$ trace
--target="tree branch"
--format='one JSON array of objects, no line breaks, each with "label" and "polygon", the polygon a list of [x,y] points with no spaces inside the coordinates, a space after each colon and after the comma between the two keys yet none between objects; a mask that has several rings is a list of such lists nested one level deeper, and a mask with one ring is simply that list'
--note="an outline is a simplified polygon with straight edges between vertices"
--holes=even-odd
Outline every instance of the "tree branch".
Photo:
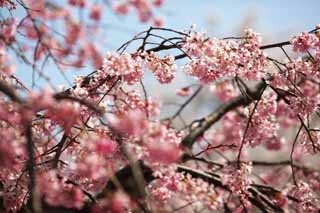
[{"label": "tree branch", "polygon": [[265,88],[266,84],[266,82],[264,81],[260,81],[262,82],[258,83],[255,89],[251,91],[250,90],[248,95],[253,99],[248,99],[246,95],[240,95],[226,104],[223,104],[215,110],[210,114],[202,119],[200,119],[199,125],[195,128],[191,130],[191,131],[181,142],[183,146],[188,148],[192,148],[193,145],[198,137],[202,136],[205,131],[209,129],[212,125],[222,118],[226,113],[240,106],[244,106],[249,105],[253,101],[258,99],[261,92]]}]

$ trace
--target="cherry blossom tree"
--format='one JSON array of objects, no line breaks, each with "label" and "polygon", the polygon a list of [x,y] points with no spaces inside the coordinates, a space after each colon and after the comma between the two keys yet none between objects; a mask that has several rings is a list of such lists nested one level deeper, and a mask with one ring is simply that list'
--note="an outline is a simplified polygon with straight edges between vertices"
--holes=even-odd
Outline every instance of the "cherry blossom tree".
[{"label": "cherry blossom tree", "polygon": [[[288,40],[270,44],[262,44],[262,36],[250,29],[245,30],[241,37],[214,38],[194,28],[183,30],[164,28],[162,20],[154,15],[153,11],[164,3],[160,0],[87,1],[83,0],[68,0],[61,5],[52,1],[16,0],[0,0],[1,10],[6,11],[0,18],[0,160],[0,212],[195,212],[199,211],[220,212],[314,212],[320,211],[320,171],[319,167],[320,137],[319,121],[320,87],[320,25],[298,35],[288,35]],[[120,16],[134,11],[140,21],[154,26],[138,34],[114,51],[101,53],[91,37],[101,29],[99,23],[107,8]],[[152,81],[165,85],[173,84],[178,72],[191,77],[195,83],[190,85],[182,85],[177,91],[167,91],[184,101],[168,117],[161,116],[168,106],[162,103],[146,89],[144,80],[149,73],[153,75]],[[95,67],[90,74],[76,77],[69,88],[58,89],[46,71],[48,61],[52,61],[62,73],[69,67],[79,68],[88,63]],[[182,115],[183,111],[199,98],[204,90],[219,99],[219,106],[212,108],[210,113],[201,117],[190,114],[191,122],[186,121]],[[31,89],[15,73],[17,61],[33,68]],[[265,51],[279,48],[284,56],[282,61]],[[36,81],[35,75],[45,80],[48,87],[34,88]],[[77,22],[73,10],[79,10],[85,18]],[[24,11],[25,17],[18,16],[18,10]]]}]

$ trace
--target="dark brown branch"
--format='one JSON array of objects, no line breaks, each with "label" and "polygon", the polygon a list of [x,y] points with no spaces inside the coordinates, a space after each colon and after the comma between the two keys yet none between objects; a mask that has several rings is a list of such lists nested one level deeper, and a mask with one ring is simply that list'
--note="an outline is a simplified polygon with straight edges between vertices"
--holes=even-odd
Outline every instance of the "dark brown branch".
[{"label": "dark brown branch", "polygon": [[36,190],[35,191],[36,181],[36,173],[35,164],[36,166],[35,159],[34,146],[32,138],[32,128],[30,124],[27,124],[25,127],[26,147],[26,148],[28,155],[28,159],[26,164],[26,168],[28,173],[29,179],[29,183],[28,188],[30,192],[30,197],[28,203],[29,201],[30,208],[32,212],[41,212],[41,205],[39,196]]},{"label": "dark brown branch", "polygon": [[[282,48],[284,46],[292,44],[289,42],[291,41],[286,41],[284,42],[283,42],[271,44],[260,46],[260,48],[261,50],[275,48],[277,47]],[[172,45],[164,46],[165,45],[154,48],[156,51],[172,49],[176,48],[176,45]],[[176,60],[181,59],[187,57],[187,55],[185,54],[181,54],[176,56],[175,57]]]},{"label": "dark brown branch", "polygon": [[190,133],[182,140],[182,144],[184,147],[191,148],[195,142],[198,137],[202,136],[205,131],[209,129],[212,125],[222,118],[226,113],[240,106],[245,106],[250,104],[254,100],[258,100],[260,95],[261,91],[263,91],[266,86],[266,85],[265,81],[261,81],[256,87],[253,91],[249,91],[249,96],[253,99],[248,99],[246,95],[241,95],[239,96],[227,103],[222,105],[207,116],[200,120],[199,124],[196,128],[192,129]]},{"label": "dark brown branch", "polygon": [[191,160],[193,160],[203,162],[207,164],[216,166],[220,168],[224,167],[225,166],[221,164],[213,161],[209,159],[203,157],[199,157],[195,156],[185,153],[182,158],[182,161],[185,162]]},{"label": "dark brown branch", "polygon": [[292,176],[294,184],[297,185],[297,181],[296,181],[294,169],[293,158],[294,149],[300,133],[302,129],[303,125],[301,124],[298,131],[296,135],[293,143],[292,148],[290,155],[291,168],[292,172]]},{"label": "dark brown branch", "polygon": [[184,166],[178,166],[177,171],[178,172],[182,173],[189,174],[194,178],[199,178],[209,183],[209,184],[213,184],[215,187],[219,187],[227,191],[231,192],[231,189],[226,185],[224,185],[219,177],[215,177],[207,173],[194,169]]},{"label": "dark brown branch", "polygon": [[292,44],[289,42],[291,41],[287,41],[283,42],[277,43],[266,45],[260,46],[260,49],[265,50],[263,49],[268,49],[278,47],[280,47]]},{"label": "dark brown branch", "polygon": [[21,103],[20,104],[23,102],[20,97],[16,94],[15,90],[5,82],[4,81],[0,81],[0,91],[7,95],[11,100],[17,103]]},{"label": "dark brown branch", "polygon": [[[124,167],[117,172],[115,173],[114,177],[111,177],[103,191],[97,196],[97,200],[98,199],[103,197],[110,192],[118,190],[119,188],[124,190],[125,191],[130,195],[135,198],[143,197],[137,189],[137,184],[133,175],[133,172],[130,164],[128,164],[128,165]],[[140,169],[144,177],[146,183],[150,183],[151,181],[155,179],[153,175],[153,171],[146,165],[144,163],[141,159],[135,163]]]},{"label": "dark brown branch", "polygon": [[76,102],[87,107],[95,112],[99,114],[101,114],[103,113],[102,109],[98,107],[92,103],[88,101],[85,99],[79,98],[69,95],[68,95],[61,93],[57,93],[59,94],[55,94],[54,97],[57,100],[68,100]]},{"label": "dark brown branch", "polygon": [[64,133],[60,141],[57,145],[56,153],[53,160],[53,168],[58,168],[59,159],[62,152],[63,147],[67,138],[67,135]]}]

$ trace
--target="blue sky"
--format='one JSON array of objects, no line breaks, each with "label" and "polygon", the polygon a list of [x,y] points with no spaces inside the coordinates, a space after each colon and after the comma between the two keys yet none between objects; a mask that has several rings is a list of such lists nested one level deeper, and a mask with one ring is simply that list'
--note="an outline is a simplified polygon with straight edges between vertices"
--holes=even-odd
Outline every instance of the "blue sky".
[{"label": "blue sky", "polygon": [[[319,11],[320,5],[320,0],[307,0],[303,1],[299,0],[263,0],[259,1],[249,0],[232,0],[166,0],[164,6],[158,11],[156,11],[156,15],[165,17],[166,23],[166,27],[183,30],[189,28],[192,24],[196,24],[198,30],[207,29],[212,36],[221,37],[239,35],[239,26],[246,27],[247,24],[262,35],[265,43],[275,42],[278,40],[286,40],[301,31],[313,29],[316,24],[320,23],[320,15]],[[106,43],[101,44],[103,51],[112,51],[131,38],[137,33],[148,28],[148,25],[140,23],[134,13],[124,17],[115,16],[110,10],[104,11],[103,22],[105,24],[107,33]],[[57,85],[66,84],[66,82],[60,74],[56,74],[56,71],[51,62],[51,66],[47,67],[46,71]],[[20,66],[17,72],[18,76],[30,83],[30,77],[31,69],[24,66]],[[66,73],[71,82],[74,75],[80,72],[71,71]],[[85,73],[93,69],[88,67],[81,71]]]},{"label": "blue sky", "polygon": [[[211,29],[215,36],[229,36],[233,35],[236,28],[241,24],[248,15],[253,13],[256,17],[256,21],[254,25],[254,30],[263,33],[279,34],[286,33],[297,33],[303,30],[313,29],[316,24],[320,23],[320,15],[319,11],[320,5],[320,0],[308,0],[304,1],[298,0],[264,0],[259,1],[249,0],[219,0],[166,0],[164,6],[158,14],[166,16],[166,26],[170,28],[183,29],[189,28],[191,24],[196,24],[199,29]],[[128,18],[121,19],[120,23],[137,32],[147,27],[138,23],[136,19],[129,16]],[[218,20],[213,30],[208,23],[210,16]],[[283,37],[289,37],[289,34]]]},{"label": "blue sky", "polygon": [[167,24],[177,27],[184,27],[191,22],[197,23],[200,27],[204,25],[204,20],[210,15],[217,15],[220,19],[219,29],[224,33],[232,33],[232,28],[238,25],[249,10],[255,10],[258,19],[257,26],[258,30],[264,30],[273,32],[277,32],[293,28],[298,28],[302,29],[307,28],[311,28],[320,21],[320,16],[319,12],[320,4],[320,0],[308,0],[304,1],[298,0],[263,0],[259,1],[250,0],[234,1],[228,0],[221,1],[209,0],[168,0],[165,8],[169,11],[175,8],[175,19],[169,19]]}]

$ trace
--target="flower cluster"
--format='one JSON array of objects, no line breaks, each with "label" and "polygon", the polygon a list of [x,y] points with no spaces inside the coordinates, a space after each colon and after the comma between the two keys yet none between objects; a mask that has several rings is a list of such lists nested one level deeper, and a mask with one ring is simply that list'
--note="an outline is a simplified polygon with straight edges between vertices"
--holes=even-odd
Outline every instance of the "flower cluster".
[{"label": "flower cluster", "polygon": [[160,113],[160,104],[158,101],[154,100],[149,97],[145,100],[143,100],[140,94],[135,90],[132,90],[127,93],[119,93],[118,95],[119,101],[116,100],[117,106],[116,114],[120,114],[128,111],[137,109],[143,112],[148,116],[158,116]]},{"label": "flower cluster", "polygon": [[319,72],[317,68],[317,64],[313,63],[311,62],[313,61],[303,59],[300,57],[288,63],[287,62],[287,66],[290,71],[287,77],[291,80],[295,79],[294,78],[294,75],[298,75],[315,76],[319,76]]},{"label": "flower cluster", "polygon": [[138,55],[133,55],[125,53],[124,54],[112,53],[108,53],[104,61],[101,69],[99,75],[102,76],[108,75],[113,76],[122,76],[124,81],[125,81],[130,85],[134,84],[140,80],[144,74],[143,67],[146,67],[151,70],[153,74],[157,77],[158,81],[163,84],[172,82],[173,78],[174,79],[177,68],[175,61],[173,56],[169,55],[162,58],[153,52],[149,53],[143,52]]},{"label": "flower cluster", "polygon": [[16,66],[13,64],[11,63],[13,62],[10,57],[10,56],[6,54],[4,43],[0,40],[0,71],[0,76],[4,77],[5,76],[11,76],[15,73],[16,69]]},{"label": "flower cluster", "polygon": [[64,101],[63,103],[59,103],[53,107],[50,107],[44,116],[54,121],[58,124],[60,125],[68,132],[71,130],[72,126],[80,122],[79,109],[79,105],[75,103]]},{"label": "flower cluster", "polygon": [[51,171],[38,176],[38,189],[40,193],[44,198],[47,203],[53,206],[64,206],[70,208],[81,209],[84,203],[84,195],[79,187],[66,183],[68,181],[62,178],[59,178],[57,172]]},{"label": "flower cluster", "polygon": [[160,20],[158,17],[154,17],[152,10],[152,7],[159,7],[163,4],[163,0],[155,0],[151,3],[147,0],[123,0],[125,1],[115,2],[113,5],[113,10],[117,13],[121,15],[127,15],[131,8],[132,9],[136,10],[138,16],[140,21],[143,22],[147,22],[151,20],[152,20],[155,26],[157,26],[157,21]]},{"label": "flower cluster", "polygon": [[125,81],[129,84],[133,84],[139,81],[143,75],[142,65],[142,61],[140,57],[138,56],[134,57],[131,55],[126,53],[121,55],[114,53],[108,53],[105,59],[104,60],[103,65],[101,71],[105,73],[106,75],[115,76],[123,76],[124,81]]},{"label": "flower cluster", "polygon": [[293,50],[297,52],[301,52],[303,53],[308,51],[308,50],[317,46],[320,47],[320,43],[319,38],[313,33],[303,32],[298,36],[296,36],[291,39],[291,41],[290,41],[293,46]]},{"label": "flower cluster", "polygon": [[2,21],[0,21],[0,66],[1,76],[3,72],[6,75],[10,76],[15,73],[16,68],[6,50],[6,47],[11,44],[15,41],[15,36],[17,29],[17,27],[18,23],[16,18],[9,18]]},{"label": "flower cluster", "polygon": [[249,122],[249,126],[248,128],[247,135],[244,135],[245,139],[250,145],[250,146],[254,147],[262,143],[271,150],[280,150],[283,142],[278,135],[277,132],[279,128],[275,115],[277,108],[276,96],[274,94],[265,92],[255,109],[254,108],[254,104],[245,109],[244,113],[245,113],[247,118],[252,120],[247,121],[243,123],[243,130],[245,129],[245,125]]},{"label": "flower cluster", "polygon": [[21,181],[21,185],[17,187],[16,184],[16,179],[19,175],[17,174],[10,173],[12,174],[8,175],[6,181],[2,181],[4,188],[5,193],[3,193],[3,200],[4,206],[6,210],[10,210],[14,212],[18,212],[25,203],[26,201],[26,197],[28,193],[28,190],[26,186],[25,187],[26,183]]},{"label": "flower cluster", "polygon": [[[317,158],[320,150],[320,132],[317,126],[320,97],[320,45],[319,28],[311,33],[303,33],[289,41],[262,46],[259,34],[247,29],[243,37],[209,38],[204,33],[182,32],[172,29],[153,27],[141,33],[123,45],[118,52],[110,52],[104,58],[100,53],[101,44],[105,40],[94,36],[99,36],[105,13],[100,1],[68,0],[64,2],[39,0],[27,0],[18,2],[28,14],[22,19],[0,15],[0,152],[0,211],[17,212],[34,207],[31,198],[40,199],[44,212],[52,212],[58,208],[65,212],[75,211],[110,212],[146,211],[157,209],[162,212],[177,211],[176,204],[189,204],[178,209],[185,212],[201,208],[211,211],[242,212],[246,210],[254,211],[253,206],[263,209],[280,209],[284,212],[296,209],[302,212],[319,211],[320,173],[316,168],[309,167],[303,157],[312,154],[311,158]],[[183,69],[190,75],[201,81],[178,89],[176,95],[188,98],[172,116],[164,117],[170,111],[165,109],[160,113],[160,102],[150,95],[142,79],[145,71],[150,71],[161,84],[171,84],[176,76],[178,59],[182,59]],[[71,88],[61,91],[55,88],[44,70],[47,61],[54,62],[61,72],[67,67],[82,68],[88,60],[97,69],[86,76],[77,76]],[[123,15],[135,9],[141,22],[152,22],[157,26],[163,25],[162,20],[154,16],[153,9],[162,5],[164,0],[119,0],[109,4],[116,13]],[[208,88],[223,103],[208,115],[196,119],[192,113],[182,116],[182,110],[199,100],[199,90]],[[15,76],[11,53],[33,68],[35,82],[37,75],[48,82],[54,90],[42,89],[35,91]],[[288,147],[291,152],[285,161],[263,161],[259,158],[247,164],[241,156],[255,148],[264,146],[266,154],[287,154]],[[289,62],[267,57],[263,50],[281,46]],[[295,59],[285,52],[284,45],[291,45],[294,51],[302,53],[300,58]],[[14,3],[9,0],[0,0],[0,7],[11,12]],[[294,141],[283,139],[296,128],[297,124],[301,127]],[[290,174],[295,185],[279,190]],[[198,105],[197,110],[199,114],[211,108],[210,104]],[[143,197],[133,192],[141,189],[150,197]],[[80,17],[73,15],[72,10],[80,11]],[[140,43],[134,52],[130,45]],[[193,85],[199,87],[191,96]],[[61,25],[64,32],[56,30]],[[93,40],[100,42],[98,46]],[[126,53],[129,48],[132,52]]]},{"label": "flower cluster", "polygon": [[233,98],[240,94],[239,93],[235,88],[230,81],[226,80],[221,82],[216,82],[216,83],[210,86],[210,90],[219,100],[223,102],[227,102]]},{"label": "flower cluster", "polygon": [[[232,145],[239,146],[241,142],[241,132],[242,128],[241,124],[242,120],[241,120],[240,116],[233,112],[229,112],[231,113],[228,113],[222,118],[221,125],[215,129],[210,130],[205,133],[204,138],[208,141],[209,141],[211,145],[215,146],[224,145]],[[229,132],[229,134],[225,134],[225,132]]]},{"label": "flower cluster", "polygon": [[250,185],[253,181],[250,178],[250,177],[252,170],[252,165],[248,164],[241,164],[239,169],[238,167],[232,166],[225,168],[228,172],[224,173],[223,176],[223,184],[227,185],[231,190],[239,196],[244,204],[248,209],[251,205],[248,199],[249,198],[249,194],[248,190],[250,186]]},{"label": "flower cluster", "polygon": [[290,188],[289,189],[287,193],[298,198],[299,198],[298,207],[299,212],[314,212],[320,209],[320,200],[315,197],[314,194],[315,192],[313,191],[308,183],[303,181],[301,181],[296,185],[295,185]]},{"label": "flower cluster", "polygon": [[317,111],[318,104],[319,102],[319,98],[318,100],[319,95],[318,95],[314,97],[305,96],[301,97],[293,97],[290,99],[292,108],[296,113],[306,116],[307,115]]},{"label": "flower cluster", "polygon": [[68,0],[68,3],[73,6],[82,7],[82,8],[85,7],[85,6],[87,2],[86,0]]},{"label": "flower cluster", "polygon": [[135,205],[127,194],[121,191],[117,191],[111,198],[105,198],[101,200],[95,205],[91,211],[93,213],[115,212],[120,212],[118,213],[126,212],[126,210],[134,207]]},{"label": "flower cluster", "polygon": [[319,153],[320,147],[320,132],[310,131],[308,132],[303,132],[300,138],[300,142],[302,146],[302,148],[305,153],[309,153],[314,154]]},{"label": "flower cluster", "polygon": [[0,7],[6,7],[10,10],[12,10],[16,8],[16,3],[15,3],[11,0],[1,0],[0,3]]},{"label": "flower cluster", "polygon": [[98,5],[93,5],[90,10],[90,17],[92,20],[99,21],[101,18],[102,14],[102,10],[100,6]]},{"label": "flower cluster", "polygon": [[153,198],[160,202],[160,208],[164,208],[163,204],[166,204],[169,198],[173,197],[173,195],[180,195],[180,197],[188,203],[198,204],[201,203],[203,204],[211,210],[216,210],[218,206],[222,205],[222,200],[218,193],[214,190],[214,186],[209,184],[203,180],[199,178],[192,178],[189,174],[185,174],[177,173],[173,171],[169,168],[170,169],[156,171],[154,175],[158,178],[150,187],[150,190],[152,194]]},{"label": "flower cluster", "polygon": [[146,159],[152,162],[156,162],[166,164],[176,163],[179,159],[181,154],[181,150],[179,146],[181,141],[181,135],[174,130],[169,128],[168,127],[157,122],[153,123],[150,122],[148,126],[147,133],[143,136],[143,140],[147,149],[148,153],[146,153]]},{"label": "flower cluster", "polygon": [[157,78],[158,81],[163,84],[167,83],[171,83],[175,76],[177,68],[174,57],[171,55],[166,56],[162,58],[157,55],[156,53],[152,52],[148,53],[142,53],[142,54],[145,58],[147,67],[150,69]]},{"label": "flower cluster", "polygon": [[[12,129],[8,128],[9,129],[2,128],[0,132],[1,141],[0,142],[0,170],[6,169],[9,168],[13,168],[17,166],[21,161],[22,160],[26,158],[24,150],[24,144],[22,140]],[[0,175],[0,179],[5,178]]]},{"label": "flower cluster", "polygon": [[111,116],[110,115],[109,120],[113,128],[117,131],[122,134],[125,134],[131,136],[135,136],[135,137],[143,135],[146,131],[146,128],[148,124],[148,123],[145,115],[146,114],[139,110],[131,110],[126,113],[115,116]]},{"label": "flower cluster", "polygon": [[[124,114],[109,117],[109,121],[114,129],[121,134],[135,138],[135,139],[139,137],[145,148],[145,153],[143,153],[145,159],[151,162],[166,164],[169,164],[177,161],[180,157],[181,151],[179,145],[181,140],[181,136],[174,130],[169,128],[162,124],[158,122],[149,122],[144,112],[137,109],[135,110],[130,110]],[[134,145],[137,140],[133,140]]]},{"label": "flower cluster", "polygon": [[10,18],[3,20],[0,24],[1,28],[0,32],[0,36],[1,40],[3,40],[8,44],[13,42],[14,41],[14,37],[16,33],[17,29],[18,22],[16,18]]},{"label": "flower cluster", "polygon": [[262,76],[263,70],[267,64],[265,53],[261,50],[259,48],[261,41],[257,34],[247,29],[245,38],[242,42],[231,40],[226,40],[214,38],[207,38],[205,34],[197,33],[190,33],[186,38],[183,47],[188,55],[194,58],[185,67],[186,72],[193,76],[197,77],[202,83],[209,83],[225,77],[243,76],[247,79],[258,79]]}]

